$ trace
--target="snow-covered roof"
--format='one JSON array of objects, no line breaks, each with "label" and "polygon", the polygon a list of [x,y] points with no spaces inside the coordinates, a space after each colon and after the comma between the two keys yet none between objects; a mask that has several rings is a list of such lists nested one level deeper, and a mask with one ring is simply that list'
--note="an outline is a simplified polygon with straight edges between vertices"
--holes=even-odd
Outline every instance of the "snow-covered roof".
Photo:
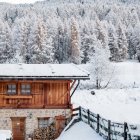
[{"label": "snow-covered roof", "polygon": [[76,65],[74,64],[0,64],[0,79],[16,79],[14,78],[21,79],[56,79],[89,79],[89,74],[88,72],[83,70]]},{"label": "snow-covered roof", "polygon": [[100,135],[96,133],[90,126],[83,122],[79,122],[75,124],[71,127],[71,128],[66,131],[63,131],[60,136],[59,136],[57,140],[79,140],[77,139],[82,140],[105,140],[100,136],[98,136]]}]

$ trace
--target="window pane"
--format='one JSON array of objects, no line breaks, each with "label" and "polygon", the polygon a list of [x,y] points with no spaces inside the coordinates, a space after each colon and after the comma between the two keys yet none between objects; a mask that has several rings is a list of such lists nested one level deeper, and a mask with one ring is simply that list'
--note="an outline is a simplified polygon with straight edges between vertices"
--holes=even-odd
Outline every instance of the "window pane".
[{"label": "window pane", "polygon": [[30,85],[26,85],[26,88],[29,89],[30,89]]},{"label": "window pane", "polygon": [[30,94],[31,92],[30,88],[30,84],[22,84],[21,87],[21,93],[24,94]]},{"label": "window pane", "polygon": [[8,85],[8,89],[11,89],[11,85]]},{"label": "window pane", "polygon": [[48,118],[40,118],[38,121],[39,128],[43,128],[48,127],[49,123],[48,122]]},{"label": "window pane", "polygon": [[9,84],[7,87],[7,93],[10,94],[16,94],[16,84]]},{"label": "window pane", "polygon": [[23,89],[25,89],[25,85],[22,84],[21,87]]},{"label": "window pane", "polygon": [[29,89],[25,91],[28,93],[30,93],[30,89]]},{"label": "window pane", "polygon": [[11,90],[12,93],[16,93],[16,90],[14,89]]},{"label": "window pane", "polygon": [[11,85],[11,88],[14,89],[16,88],[16,85]]}]

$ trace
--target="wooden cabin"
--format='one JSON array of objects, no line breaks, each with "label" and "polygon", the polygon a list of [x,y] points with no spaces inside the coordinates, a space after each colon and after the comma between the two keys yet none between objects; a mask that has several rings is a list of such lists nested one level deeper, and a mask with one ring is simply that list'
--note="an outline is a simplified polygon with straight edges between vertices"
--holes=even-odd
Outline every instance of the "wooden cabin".
[{"label": "wooden cabin", "polygon": [[78,86],[80,80],[85,80],[89,79],[89,74],[85,71],[73,64],[0,64],[0,129],[5,130],[11,130],[13,134],[13,140],[23,140],[27,139],[29,135],[32,135],[35,129],[43,127],[47,127],[48,120],[51,118],[54,118],[57,128],[59,129],[61,123],[60,119],[63,121],[71,116],[71,97]]}]

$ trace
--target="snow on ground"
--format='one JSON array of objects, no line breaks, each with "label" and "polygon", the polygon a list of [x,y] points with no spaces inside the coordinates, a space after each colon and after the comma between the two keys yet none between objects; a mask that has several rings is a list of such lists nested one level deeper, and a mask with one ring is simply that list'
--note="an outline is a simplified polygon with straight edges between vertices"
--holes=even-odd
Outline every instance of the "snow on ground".
[{"label": "snow on ground", "polygon": [[[140,75],[140,63],[132,61],[126,61],[128,62],[114,63],[113,64],[115,67],[115,71],[113,79],[111,84],[108,89],[100,89],[102,90],[88,89],[80,90],[80,89],[76,91],[72,98],[72,104],[74,104],[74,107],[81,106],[89,109],[93,112],[97,114],[98,113],[104,118],[111,120],[115,122],[120,122],[122,123],[127,122],[130,124],[136,124],[140,126]],[[91,91],[95,90],[93,91],[95,91],[96,95],[91,95]],[[138,130],[138,134],[140,134],[140,130]]]},{"label": "snow on ground", "polygon": [[68,130],[62,133],[58,139],[56,140],[104,140],[95,132],[94,131],[90,126],[89,126],[83,122],[79,122],[77,123]]},{"label": "snow on ground", "polygon": [[93,112],[97,114],[98,113],[103,117],[107,119],[110,119],[116,122],[124,122],[124,121],[134,124],[132,123],[139,124],[140,122],[140,108],[139,110],[140,104],[140,89],[106,89],[102,90],[94,90],[96,94],[95,95],[91,95],[91,91],[89,90],[77,90],[74,95],[72,99],[72,102],[76,108],[76,106],[81,106],[85,108],[88,108]]},{"label": "snow on ground", "polygon": [[12,138],[12,132],[9,130],[0,130],[0,140],[4,140]]},{"label": "snow on ground", "polygon": [[[111,63],[112,70],[112,74],[113,72],[112,76],[109,75],[109,78],[105,79],[103,78],[107,78],[105,77],[107,76],[103,77],[102,81],[103,83],[107,83],[110,78],[111,77],[111,80],[109,85],[108,88],[137,88],[139,87],[140,89],[140,63],[136,61],[125,61],[127,62]],[[94,77],[91,77],[91,80],[89,81],[81,81],[82,84],[80,86],[81,89],[87,88],[91,88],[95,87],[94,83],[91,81],[95,81],[92,78]],[[81,67],[83,69],[85,69],[91,73],[93,72],[89,70],[90,65],[88,64],[83,64],[78,67]]]},{"label": "snow on ground", "polygon": [[122,88],[127,88],[140,87],[140,63],[136,61],[125,61],[127,62],[113,63],[113,64],[115,68],[115,70],[112,83],[111,82],[111,87],[114,88],[114,87],[117,88],[115,87]]}]

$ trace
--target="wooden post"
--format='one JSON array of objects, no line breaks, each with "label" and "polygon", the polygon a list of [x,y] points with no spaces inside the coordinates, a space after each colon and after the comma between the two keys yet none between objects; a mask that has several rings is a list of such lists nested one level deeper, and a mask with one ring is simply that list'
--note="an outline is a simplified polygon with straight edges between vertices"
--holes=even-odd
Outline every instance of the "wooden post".
[{"label": "wooden post", "polygon": [[125,121],[124,126],[124,140],[127,140],[127,123]]},{"label": "wooden post", "polygon": [[90,112],[88,108],[87,112],[88,118],[88,123],[90,126]]},{"label": "wooden post", "polygon": [[100,121],[100,117],[98,113],[97,116],[97,133],[99,133],[99,129]]},{"label": "wooden post", "polygon": [[108,120],[108,140],[111,140],[111,122],[112,121]]},{"label": "wooden post", "polygon": [[82,119],[81,114],[81,105],[79,108],[79,119],[81,120]]}]

